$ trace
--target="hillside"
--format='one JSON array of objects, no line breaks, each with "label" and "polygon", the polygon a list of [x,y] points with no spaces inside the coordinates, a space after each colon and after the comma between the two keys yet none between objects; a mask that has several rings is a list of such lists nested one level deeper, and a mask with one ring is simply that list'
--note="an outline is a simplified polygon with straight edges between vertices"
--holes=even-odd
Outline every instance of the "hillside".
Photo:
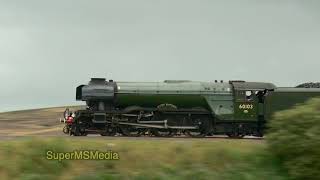
[{"label": "hillside", "polygon": [[[4,137],[5,136],[27,136],[40,135],[38,136],[45,135],[63,135],[62,131],[63,124],[59,122],[59,119],[63,117],[63,113],[66,107],[56,107],[52,108],[34,109],[30,110],[16,111],[0,113],[0,136]],[[71,110],[82,108],[79,106],[74,106],[69,108]]]}]

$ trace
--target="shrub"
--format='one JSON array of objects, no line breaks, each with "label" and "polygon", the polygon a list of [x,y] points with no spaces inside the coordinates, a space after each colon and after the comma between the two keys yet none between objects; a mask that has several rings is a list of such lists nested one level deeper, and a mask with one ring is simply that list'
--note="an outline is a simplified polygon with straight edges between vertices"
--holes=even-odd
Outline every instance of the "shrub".
[{"label": "shrub", "polygon": [[278,157],[290,176],[294,179],[319,179],[320,175],[320,98],[314,98],[303,104],[300,104],[289,110],[287,110],[276,113],[273,119],[270,123],[267,138],[268,143],[271,151]]}]

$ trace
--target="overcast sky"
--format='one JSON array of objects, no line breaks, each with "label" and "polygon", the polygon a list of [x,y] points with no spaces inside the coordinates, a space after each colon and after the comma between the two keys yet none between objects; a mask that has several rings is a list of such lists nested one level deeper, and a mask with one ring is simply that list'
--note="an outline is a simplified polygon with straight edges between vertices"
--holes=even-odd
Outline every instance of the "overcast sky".
[{"label": "overcast sky", "polygon": [[210,0],[116,0],[112,1],[98,0],[30,0],[26,1],[0,0],[0,111],[75,104],[75,86],[88,82],[91,77],[104,77],[118,81],[161,81],[167,79],[183,79],[207,81],[238,79],[249,81],[263,81],[272,82],[279,86],[293,86],[303,82],[320,80],[320,1],[272,0],[267,1],[251,0],[216,1]]}]

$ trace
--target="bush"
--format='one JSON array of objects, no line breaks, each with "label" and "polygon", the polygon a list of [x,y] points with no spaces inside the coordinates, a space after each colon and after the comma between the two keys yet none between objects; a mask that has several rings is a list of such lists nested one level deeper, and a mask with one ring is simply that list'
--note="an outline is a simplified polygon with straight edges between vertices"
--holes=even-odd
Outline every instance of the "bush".
[{"label": "bush", "polygon": [[271,152],[272,152],[278,157],[290,176],[294,179],[319,179],[320,175],[320,98],[316,98],[310,100],[303,104],[299,104],[292,109],[283,111],[276,113],[273,119],[270,123],[267,138]]}]

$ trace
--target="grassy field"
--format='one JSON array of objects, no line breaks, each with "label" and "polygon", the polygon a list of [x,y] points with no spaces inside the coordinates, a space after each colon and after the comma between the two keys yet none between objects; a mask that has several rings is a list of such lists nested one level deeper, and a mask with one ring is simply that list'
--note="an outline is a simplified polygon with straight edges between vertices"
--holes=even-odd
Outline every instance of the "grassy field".
[{"label": "grassy field", "polygon": [[[252,140],[232,140],[220,139],[216,140],[200,139],[154,139],[152,140],[131,138],[110,139],[50,138],[42,139],[33,137],[13,140],[9,140],[0,142],[0,179],[101,179],[206,179],[274,179],[286,179],[286,176],[275,158],[269,154],[265,142],[261,141],[253,143]],[[49,149],[55,152],[69,152],[75,150],[90,150],[111,151],[119,153],[120,160],[103,160],[99,161],[85,160],[65,160],[60,162],[56,160],[46,160],[46,153]]]}]

